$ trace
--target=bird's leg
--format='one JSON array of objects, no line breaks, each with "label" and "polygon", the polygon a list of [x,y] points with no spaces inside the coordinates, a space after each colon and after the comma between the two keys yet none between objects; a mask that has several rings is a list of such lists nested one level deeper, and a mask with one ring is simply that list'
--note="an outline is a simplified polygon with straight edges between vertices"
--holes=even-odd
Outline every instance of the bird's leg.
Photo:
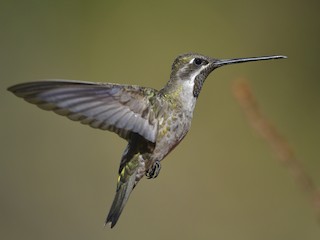
[{"label": "bird's leg", "polygon": [[146,173],[146,175],[148,179],[155,178],[158,176],[161,168],[161,165],[159,160],[156,160],[151,167]]}]

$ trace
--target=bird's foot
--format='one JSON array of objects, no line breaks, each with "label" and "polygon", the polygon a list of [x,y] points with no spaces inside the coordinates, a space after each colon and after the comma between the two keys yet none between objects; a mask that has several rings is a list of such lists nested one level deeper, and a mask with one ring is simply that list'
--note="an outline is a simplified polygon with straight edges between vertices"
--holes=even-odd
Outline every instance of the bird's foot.
[{"label": "bird's foot", "polygon": [[155,178],[158,176],[160,171],[161,167],[160,161],[156,160],[151,167],[146,173],[146,175],[148,179]]}]

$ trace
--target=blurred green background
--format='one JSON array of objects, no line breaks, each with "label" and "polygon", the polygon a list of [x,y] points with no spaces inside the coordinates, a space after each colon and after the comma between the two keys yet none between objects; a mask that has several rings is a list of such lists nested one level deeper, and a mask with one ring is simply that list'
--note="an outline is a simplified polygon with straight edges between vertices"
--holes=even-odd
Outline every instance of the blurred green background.
[{"label": "blurred green background", "polygon": [[[249,80],[262,109],[286,138],[308,173],[320,187],[320,163],[318,154],[320,139],[320,108],[319,53],[320,32],[319,1],[252,1],[75,1],[21,0],[0,2],[1,49],[0,62],[1,150],[0,173],[0,239],[9,239],[228,239],[232,240],[307,239],[320,239],[320,227],[309,198],[301,191],[286,168],[281,165],[264,141],[252,130],[232,94],[231,89],[233,81],[243,76]],[[187,137],[163,162],[161,174],[156,180],[143,179],[132,195],[116,227],[112,230],[103,227],[105,217],[113,200],[120,157],[126,145],[125,141],[111,133],[95,130],[52,113],[43,111],[17,98],[6,90],[7,86],[26,81],[57,78],[135,84],[161,89],[169,78],[171,63],[177,55],[191,51],[221,58],[282,54],[289,56],[286,60],[241,64],[218,69],[208,78],[198,101],[191,130]]]}]

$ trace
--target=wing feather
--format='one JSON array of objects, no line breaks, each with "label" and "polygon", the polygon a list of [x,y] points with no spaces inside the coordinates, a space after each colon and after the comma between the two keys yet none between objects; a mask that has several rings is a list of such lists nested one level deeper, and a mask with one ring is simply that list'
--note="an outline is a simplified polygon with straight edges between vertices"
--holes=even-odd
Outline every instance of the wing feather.
[{"label": "wing feather", "polygon": [[50,110],[56,113],[67,117],[72,120],[77,121],[95,128],[112,131],[116,133],[121,137],[128,140],[130,133],[137,133],[149,141],[154,142],[156,141],[158,123],[150,103],[158,92],[153,89],[134,86],[105,83],[97,83],[77,81],[61,80],[51,80],[49,81],[43,81],[24,83],[13,86],[8,89],[9,91],[31,103],[36,105],[45,110]]}]

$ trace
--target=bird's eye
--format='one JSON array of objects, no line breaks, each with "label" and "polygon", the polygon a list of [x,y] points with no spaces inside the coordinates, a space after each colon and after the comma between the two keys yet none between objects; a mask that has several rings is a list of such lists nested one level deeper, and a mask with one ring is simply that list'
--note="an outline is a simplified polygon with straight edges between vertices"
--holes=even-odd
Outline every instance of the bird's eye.
[{"label": "bird's eye", "polygon": [[199,58],[195,58],[193,62],[194,62],[195,65],[200,66],[203,62],[203,60]]}]

